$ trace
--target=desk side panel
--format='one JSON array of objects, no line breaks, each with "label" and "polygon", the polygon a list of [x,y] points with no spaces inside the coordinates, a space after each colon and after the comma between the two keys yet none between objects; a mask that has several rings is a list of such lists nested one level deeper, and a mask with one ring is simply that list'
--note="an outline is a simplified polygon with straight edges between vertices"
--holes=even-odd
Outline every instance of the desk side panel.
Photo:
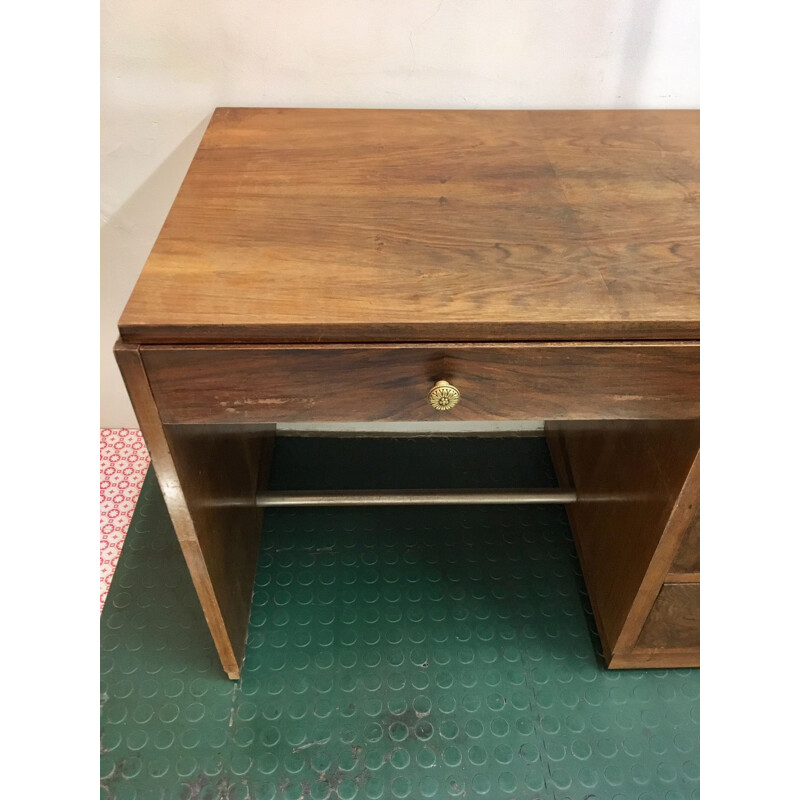
[{"label": "desk side panel", "polygon": [[687,528],[692,524],[699,502],[699,420],[658,421],[548,422],[546,429],[559,481],[575,487],[579,500],[567,509],[606,660],[611,667],[698,665],[700,652],[670,652],[679,645],[665,636],[659,649],[637,650],[637,640],[666,578]]},{"label": "desk side panel", "polygon": [[240,677],[261,532],[261,511],[253,505],[259,466],[259,452],[274,429],[255,431],[242,427],[217,426],[212,430],[199,426],[164,426],[137,347],[117,342],[115,355],[141,428],[175,530],[225,672],[233,679]]}]

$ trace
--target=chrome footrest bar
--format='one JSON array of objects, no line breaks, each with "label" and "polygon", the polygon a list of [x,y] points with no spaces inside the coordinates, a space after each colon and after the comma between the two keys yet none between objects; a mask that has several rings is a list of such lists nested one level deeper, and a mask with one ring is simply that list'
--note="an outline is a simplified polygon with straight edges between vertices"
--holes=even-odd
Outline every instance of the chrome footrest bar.
[{"label": "chrome footrest bar", "polygon": [[424,490],[388,491],[329,491],[321,492],[309,491],[259,492],[256,497],[256,505],[260,507],[287,506],[333,506],[356,505],[432,505],[455,504],[562,504],[577,502],[576,491],[569,489],[520,489],[516,490],[450,490],[433,492]]}]

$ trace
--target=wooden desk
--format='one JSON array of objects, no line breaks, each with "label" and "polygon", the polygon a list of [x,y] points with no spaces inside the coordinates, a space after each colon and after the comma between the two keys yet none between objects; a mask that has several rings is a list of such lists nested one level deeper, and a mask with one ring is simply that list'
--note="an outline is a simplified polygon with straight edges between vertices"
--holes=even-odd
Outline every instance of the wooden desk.
[{"label": "wooden desk", "polygon": [[[402,111],[246,109],[216,110],[188,173],[120,321],[116,355],[225,672],[238,678],[244,648],[262,514],[253,502],[275,423],[391,420],[544,420],[560,481],[578,494],[569,514],[609,667],[697,665],[699,658],[699,114],[694,111]],[[458,388],[459,404],[444,412],[432,408],[427,393],[441,379]]]}]

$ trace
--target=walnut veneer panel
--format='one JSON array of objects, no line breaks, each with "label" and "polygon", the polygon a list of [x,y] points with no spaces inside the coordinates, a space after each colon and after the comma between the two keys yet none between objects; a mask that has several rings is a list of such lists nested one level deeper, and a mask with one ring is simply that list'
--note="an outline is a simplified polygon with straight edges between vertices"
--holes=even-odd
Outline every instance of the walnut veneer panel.
[{"label": "walnut veneer panel", "polygon": [[[699,412],[698,372],[699,347],[687,343],[669,344],[602,345],[566,344],[407,346],[362,346],[142,347],[142,355],[163,422],[289,422],[293,421],[603,419],[694,418]],[[462,392],[459,404],[444,414],[431,408],[426,395],[440,378],[451,382]]]},{"label": "walnut veneer panel", "polygon": [[446,111],[217,108],[120,322],[122,339],[131,342],[316,342],[699,339],[699,114],[695,111]]},{"label": "walnut veneer panel", "polygon": [[677,649],[700,648],[700,584],[665,583],[662,588],[644,625],[637,642],[637,648],[673,648]]}]

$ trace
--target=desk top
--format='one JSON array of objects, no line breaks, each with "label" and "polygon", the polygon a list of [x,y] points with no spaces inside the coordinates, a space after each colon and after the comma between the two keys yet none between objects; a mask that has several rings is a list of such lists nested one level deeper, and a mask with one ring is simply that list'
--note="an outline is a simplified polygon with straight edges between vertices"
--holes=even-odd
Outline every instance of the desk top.
[{"label": "desk top", "polygon": [[219,108],[214,115],[119,323],[123,341],[147,343],[638,340],[699,339],[699,111],[454,111]]}]

